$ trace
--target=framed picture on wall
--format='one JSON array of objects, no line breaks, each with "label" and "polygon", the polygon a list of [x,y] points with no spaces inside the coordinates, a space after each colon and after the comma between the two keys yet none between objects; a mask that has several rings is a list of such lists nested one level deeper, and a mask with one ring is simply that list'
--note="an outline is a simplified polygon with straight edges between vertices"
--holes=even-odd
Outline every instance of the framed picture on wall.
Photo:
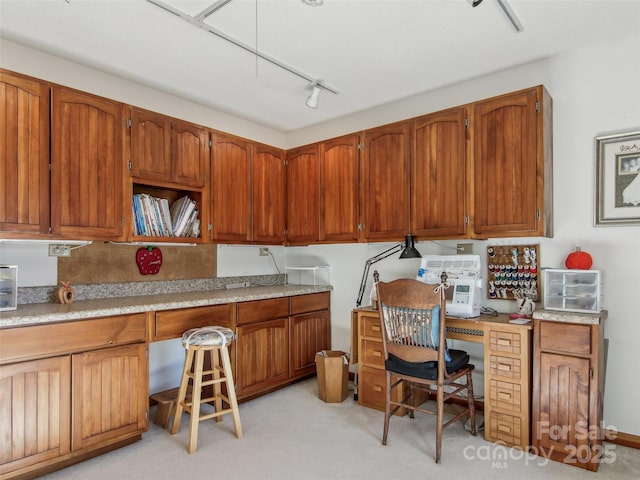
[{"label": "framed picture on wall", "polygon": [[620,225],[640,225],[640,131],[635,131],[596,137],[596,187],[595,226]]}]

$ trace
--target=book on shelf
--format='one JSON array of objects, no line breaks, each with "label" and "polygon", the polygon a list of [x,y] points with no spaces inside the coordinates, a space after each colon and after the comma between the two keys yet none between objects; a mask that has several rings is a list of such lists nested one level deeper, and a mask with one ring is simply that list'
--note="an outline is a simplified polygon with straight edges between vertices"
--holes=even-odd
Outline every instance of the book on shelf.
[{"label": "book on shelf", "polygon": [[[197,203],[187,195],[180,198],[170,205],[168,199],[154,197],[148,194],[134,194],[132,201],[135,234],[139,236],[178,237],[186,237],[199,236],[194,234],[194,227],[198,218]],[[196,229],[199,233],[199,221]]]},{"label": "book on shelf", "polygon": [[179,237],[185,236],[185,230],[193,211],[195,212],[196,202],[187,196],[184,196],[174,202],[171,206],[171,216],[173,224],[172,223],[174,236]]}]

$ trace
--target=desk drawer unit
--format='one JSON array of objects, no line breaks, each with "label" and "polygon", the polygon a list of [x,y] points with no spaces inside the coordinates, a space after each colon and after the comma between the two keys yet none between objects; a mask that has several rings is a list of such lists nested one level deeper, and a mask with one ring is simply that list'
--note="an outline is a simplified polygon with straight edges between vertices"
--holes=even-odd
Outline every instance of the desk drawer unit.
[{"label": "desk drawer unit", "polygon": [[531,386],[531,375],[530,371],[531,359],[531,329],[516,328],[509,324],[502,325],[498,324],[489,328],[485,337],[485,394],[487,398],[485,405],[485,438],[490,441],[499,441],[511,446],[517,446],[526,449],[530,443],[530,423],[529,419]]}]

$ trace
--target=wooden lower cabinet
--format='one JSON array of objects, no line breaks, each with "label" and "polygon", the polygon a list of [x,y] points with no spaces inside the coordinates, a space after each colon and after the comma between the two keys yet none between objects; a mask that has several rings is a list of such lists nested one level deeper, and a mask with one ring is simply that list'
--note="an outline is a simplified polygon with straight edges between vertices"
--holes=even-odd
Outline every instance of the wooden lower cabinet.
[{"label": "wooden lower cabinet", "polygon": [[147,344],[135,344],[118,347],[109,348],[72,355],[73,388],[72,405],[72,449],[76,450],[96,445],[101,445],[130,434],[147,430],[148,390]]},{"label": "wooden lower cabinet", "polygon": [[330,348],[330,292],[237,303],[237,311],[236,374],[235,379],[237,396],[241,400],[252,398],[288,384],[296,380],[315,373],[315,352]]},{"label": "wooden lower cabinet", "polygon": [[[543,311],[540,315],[547,319],[555,316],[557,320],[535,320],[535,340],[533,415],[533,447],[535,452],[557,461],[593,471],[597,470],[601,459],[606,458],[603,442],[602,419],[604,387],[604,323],[606,312],[599,314],[582,314],[582,318],[592,323],[565,323],[560,312]],[[571,313],[571,318],[575,320],[581,314]]]},{"label": "wooden lower cabinet", "polygon": [[0,475],[4,476],[9,472],[18,470],[68,454],[70,450],[70,408],[71,402],[70,355],[23,362],[0,366],[0,439]]},{"label": "wooden lower cabinet", "polygon": [[0,439],[0,479],[21,478],[33,478],[140,439],[142,433],[148,429],[148,370],[146,320],[146,314],[135,314],[0,330]]},{"label": "wooden lower cabinet", "polygon": [[267,391],[288,381],[289,377],[289,343],[288,318],[281,318],[238,327],[237,332],[237,356],[236,391],[238,398],[243,398]]},{"label": "wooden lower cabinet", "polygon": [[326,293],[322,293],[296,296],[291,298],[290,335],[290,355],[291,359],[290,374],[292,378],[299,378],[316,373],[315,358],[316,353],[331,348],[330,296],[327,291]]}]

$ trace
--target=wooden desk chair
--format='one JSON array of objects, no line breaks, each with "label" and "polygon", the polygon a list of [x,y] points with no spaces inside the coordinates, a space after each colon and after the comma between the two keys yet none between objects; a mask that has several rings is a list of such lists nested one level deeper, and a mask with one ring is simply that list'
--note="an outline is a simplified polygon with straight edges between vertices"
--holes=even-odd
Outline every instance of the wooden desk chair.
[{"label": "wooden desk chair", "polygon": [[[437,419],[435,461],[439,464],[441,455],[442,430],[461,417],[469,415],[472,435],[476,435],[475,409],[473,397],[472,372],[474,366],[469,363],[469,355],[462,350],[447,349],[445,341],[446,275],[443,276],[441,285],[426,284],[412,279],[401,279],[386,283],[382,282],[377,283],[378,298],[383,326],[382,331],[387,389],[384,428],[382,443],[386,446],[390,418],[399,408],[407,408],[412,419],[415,411],[435,415]],[[467,408],[444,421],[444,402],[466,391]],[[426,390],[430,395],[433,391],[434,386],[437,397],[435,410],[416,404],[415,390]],[[408,387],[408,395],[396,401],[393,393],[405,381]],[[462,377],[466,377],[466,383],[462,383]]]}]

